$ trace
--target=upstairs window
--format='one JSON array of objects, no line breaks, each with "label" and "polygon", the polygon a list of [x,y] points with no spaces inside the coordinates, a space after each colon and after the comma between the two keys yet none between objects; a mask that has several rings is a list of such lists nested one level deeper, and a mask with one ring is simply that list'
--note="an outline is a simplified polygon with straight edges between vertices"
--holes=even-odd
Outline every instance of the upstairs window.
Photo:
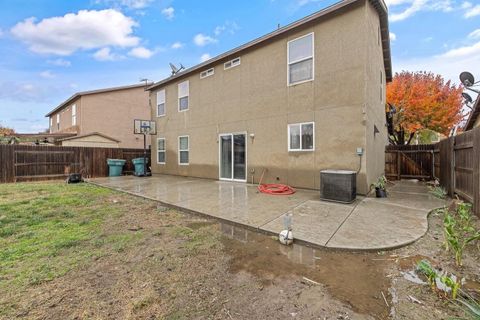
[{"label": "upstairs window", "polygon": [[224,69],[226,70],[240,65],[241,63],[241,58],[239,57],[224,63]]},{"label": "upstairs window", "polygon": [[165,164],[166,162],[166,151],[165,138],[158,138],[157,141],[157,163],[160,164]]},{"label": "upstairs window", "polygon": [[207,70],[206,70],[200,73],[200,77],[201,79],[214,75],[214,68],[212,68]]},{"label": "upstairs window", "polygon": [[179,164],[182,165],[188,165],[189,163],[189,136],[179,136]]},{"label": "upstairs window", "polygon": [[75,126],[77,122],[76,119],[76,105],[74,105],[76,104],[72,105],[72,126]]},{"label": "upstairs window", "polygon": [[308,81],[313,80],[314,76],[314,34],[311,33],[288,42],[288,84],[292,85]]},{"label": "upstairs window", "polygon": [[160,117],[165,115],[165,101],[166,103],[165,94],[165,89],[164,89],[157,92],[157,117]]},{"label": "upstairs window", "polygon": [[179,111],[185,111],[189,109],[189,82],[188,80],[178,84],[178,100]]},{"label": "upstairs window", "polygon": [[57,114],[56,117],[57,130],[61,129],[60,128],[60,114]]},{"label": "upstairs window", "polygon": [[53,127],[53,119],[54,118],[50,117],[50,127]]},{"label": "upstairs window", "polygon": [[309,123],[305,123],[291,124],[288,127],[288,151],[314,151],[314,122]]}]

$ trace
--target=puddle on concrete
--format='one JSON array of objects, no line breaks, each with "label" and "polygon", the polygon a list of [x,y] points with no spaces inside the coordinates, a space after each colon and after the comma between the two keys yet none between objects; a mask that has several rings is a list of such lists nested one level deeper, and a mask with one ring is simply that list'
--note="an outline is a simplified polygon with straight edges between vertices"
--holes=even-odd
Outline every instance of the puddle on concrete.
[{"label": "puddle on concrete", "polygon": [[263,284],[268,285],[289,277],[307,278],[323,285],[333,297],[350,305],[355,312],[371,315],[379,319],[384,319],[389,315],[389,310],[382,296],[382,292],[388,300],[390,281],[386,273],[391,262],[374,253],[357,253],[339,252],[323,249],[316,249],[297,244],[287,247],[280,244],[271,237],[227,224],[220,224],[221,231],[227,236],[222,240],[226,252],[232,257],[230,271],[234,273],[245,271],[257,276]]}]

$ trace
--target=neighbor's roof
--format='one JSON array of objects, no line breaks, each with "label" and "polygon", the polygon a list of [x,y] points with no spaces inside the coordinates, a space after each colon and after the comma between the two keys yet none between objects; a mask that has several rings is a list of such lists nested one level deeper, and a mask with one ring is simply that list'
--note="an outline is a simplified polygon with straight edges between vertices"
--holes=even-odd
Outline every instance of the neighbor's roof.
[{"label": "neighbor's roof", "polygon": [[480,115],[480,93],[477,97],[476,101],[465,127],[465,131],[473,129],[473,127],[477,120]]},{"label": "neighbor's roof", "polygon": [[48,117],[67,106],[68,105],[76,99],[82,96],[93,94],[108,92],[112,91],[116,91],[128,89],[132,89],[136,88],[143,87],[146,85],[144,84],[136,84],[134,85],[130,85],[100,89],[88,91],[85,91],[76,93],[62,103],[47,114],[46,113],[45,117]]},{"label": "neighbor's roof", "polygon": [[119,143],[121,141],[116,139],[101,133],[97,132],[91,132],[91,133],[80,135],[75,136],[62,139],[61,139],[57,141],[64,141],[73,140],[86,137],[93,136],[99,136],[112,141]]},{"label": "neighbor's roof", "polygon": [[146,90],[152,90],[168,83],[174,80],[182,77],[225,59],[238,54],[243,51],[262,44],[271,39],[302,26],[319,18],[324,17],[348,6],[363,1],[369,1],[379,14],[381,31],[382,43],[385,69],[387,82],[392,81],[392,72],[388,18],[388,10],[383,0],[344,0],[303,18],[286,26],[265,35],[224,53],[204,62],[187,69],[182,72],[153,84]]}]

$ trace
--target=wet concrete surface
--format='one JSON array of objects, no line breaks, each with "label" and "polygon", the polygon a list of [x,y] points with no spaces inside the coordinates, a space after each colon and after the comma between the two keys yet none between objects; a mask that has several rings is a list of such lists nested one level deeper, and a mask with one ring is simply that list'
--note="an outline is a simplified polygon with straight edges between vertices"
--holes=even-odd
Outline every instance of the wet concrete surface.
[{"label": "wet concrete surface", "polygon": [[131,176],[91,179],[92,183],[157,201],[165,205],[188,212],[200,214],[265,232],[277,234],[284,229],[283,220],[285,215],[291,215],[294,237],[298,240],[318,246],[341,249],[362,250],[381,250],[395,248],[414,242],[423,236],[428,228],[427,218],[429,211],[444,206],[446,202],[429,195],[427,187],[420,182],[400,181],[389,188],[389,198],[383,199],[358,197],[354,204],[339,204],[319,200],[319,192],[314,190],[298,190],[295,194],[287,196],[273,196],[260,193],[255,185],[177,176],[156,175],[149,178],[139,178]]},{"label": "wet concrete surface", "polygon": [[297,244],[290,246],[283,246],[270,237],[238,227],[227,224],[221,224],[220,228],[226,237],[222,240],[226,253],[231,256],[230,267],[230,272],[235,273],[244,271],[254,275],[262,281],[263,285],[267,286],[291,277],[295,277],[302,281],[310,284],[322,286],[335,298],[349,305],[355,312],[372,316],[376,319],[384,319],[388,317],[389,309],[385,303],[382,292],[388,300],[390,282],[387,276],[390,261],[383,259],[376,259],[379,255],[372,253],[350,253],[310,247]]}]

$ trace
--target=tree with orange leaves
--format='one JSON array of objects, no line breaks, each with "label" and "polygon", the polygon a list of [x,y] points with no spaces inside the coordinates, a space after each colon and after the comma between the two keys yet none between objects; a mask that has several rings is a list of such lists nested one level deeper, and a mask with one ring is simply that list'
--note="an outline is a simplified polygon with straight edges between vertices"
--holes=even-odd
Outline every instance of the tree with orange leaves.
[{"label": "tree with orange leaves", "polygon": [[13,129],[0,125],[0,136],[9,136],[15,134],[15,133],[14,129]]},{"label": "tree with orange leaves", "polygon": [[461,95],[463,88],[452,85],[450,81],[445,82],[442,76],[434,74],[430,72],[411,72],[403,71],[394,75],[393,81],[387,85],[387,105],[386,110],[390,144],[401,145],[410,144],[415,134],[424,129],[428,129],[448,136],[451,129],[462,120],[462,116],[461,112],[462,106],[462,99]]}]

